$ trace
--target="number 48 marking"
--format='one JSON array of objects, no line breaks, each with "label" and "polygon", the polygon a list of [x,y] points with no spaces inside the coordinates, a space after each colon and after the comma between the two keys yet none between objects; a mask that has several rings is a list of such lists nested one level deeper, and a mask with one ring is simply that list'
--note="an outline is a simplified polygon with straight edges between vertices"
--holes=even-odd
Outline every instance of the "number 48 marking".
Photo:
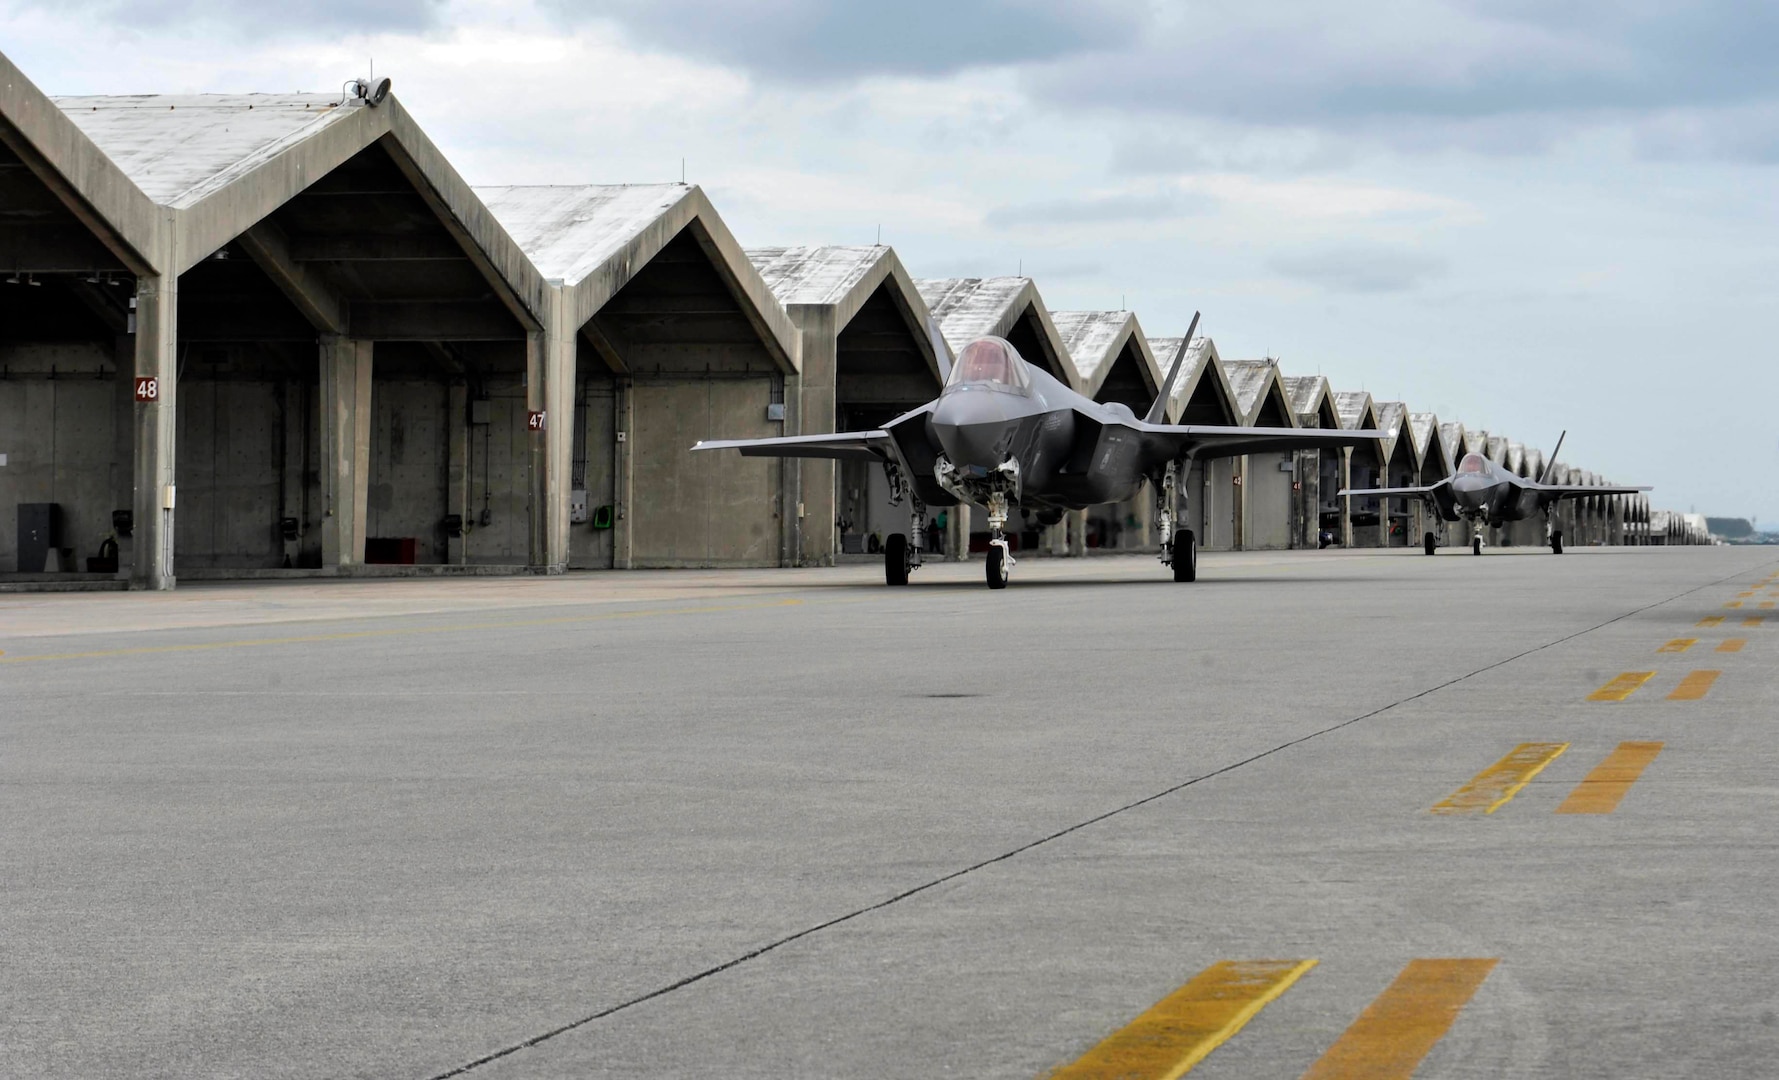
[{"label": "number 48 marking", "polygon": [[135,381],[134,399],[139,402],[153,402],[158,400],[159,394],[159,384],[157,378],[149,377],[138,377]]}]

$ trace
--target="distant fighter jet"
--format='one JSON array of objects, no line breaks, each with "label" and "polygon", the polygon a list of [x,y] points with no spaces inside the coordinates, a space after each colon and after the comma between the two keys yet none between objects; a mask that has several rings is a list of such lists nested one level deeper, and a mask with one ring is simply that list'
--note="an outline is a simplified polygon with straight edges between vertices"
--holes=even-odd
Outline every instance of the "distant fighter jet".
[{"label": "distant fighter jet", "polygon": [[[1162,564],[1171,565],[1175,582],[1196,579],[1196,537],[1173,527],[1181,484],[1193,461],[1258,452],[1345,446],[1383,437],[1378,431],[1172,425],[1161,422],[1199,320],[1196,313],[1157,398],[1140,421],[1125,404],[1094,402],[1024,360],[1008,340],[984,337],[966,344],[947,374],[940,396],[874,430],[742,440],[699,441],[692,450],[735,449],[748,456],[830,458],[881,462],[895,501],[912,500],[912,533],[891,535],[884,546],[886,583],[905,586],[910,571],[920,566],[928,506],[973,503],[986,507],[990,537],[985,570],[989,589],[1004,589],[1014,563],[1004,531],[1012,508],[1034,509],[1041,525],[1056,524],[1067,511],[1131,498],[1146,480],[1155,487]],[[936,354],[950,355],[940,341]]]},{"label": "distant fighter jet", "polygon": [[[1525,478],[1499,467],[1480,454],[1468,453],[1461,460],[1454,475],[1427,486],[1342,490],[1339,495],[1422,498],[1435,512],[1441,524],[1461,520],[1493,526],[1545,515],[1549,546],[1556,555],[1563,551],[1561,530],[1555,528],[1551,514],[1560,499],[1645,492],[1652,488],[1545,484],[1544,480],[1555,466],[1555,451],[1537,481]],[[1432,556],[1438,545],[1438,537],[1430,531],[1423,538],[1424,552]],[[1476,556],[1482,553],[1482,538],[1474,535],[1471,547]],[[1556,443],[1559,452],[1566,430]]]}]

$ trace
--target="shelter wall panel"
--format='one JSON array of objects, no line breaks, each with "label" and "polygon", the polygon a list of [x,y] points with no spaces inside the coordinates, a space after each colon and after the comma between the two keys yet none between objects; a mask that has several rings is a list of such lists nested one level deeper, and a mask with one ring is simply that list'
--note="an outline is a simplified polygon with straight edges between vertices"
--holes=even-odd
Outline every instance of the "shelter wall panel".
[{"label": "shelter wall panel", "polygon": [[464,423],[464,418],[449,416],[449,386],[436,380],[373,380],[372,401],[373,411],[367,508],[367,537],[416,537],[418,562],[443,563],[449,558],[440,524],[445,516],[449,463],[449,443],[452,423]]},{"label": "shelter wall panel", "polygon": [[699,439],[765,437],[779,434],[779,424],[764,419],[773,384],[770,378],[673,382],[640,382],[635,385],[634,478],[631,511],[633,565],[640,567],[705,566],[777,566],[780,560],[777,512],[780,470],[772,459],[712,454],[694,457],[688,448]]},{"label": "shelter wall panel", "polygon": [[1249,502],[1248,534],[1243,545],[1250,550],[1276,550],[1292,546],[1293,505],[1292,473],[1281,470],[1280,463],[1291,459],[1291,454],[1268,453],[1251,455],[1243,491]]},{"label": "shelter wall panel", "polygon": [[[583,380],[578,397],[574,474],[579,476],[581,484],[571,484],[571,488],[584,485],[590,508],[617,504],[614,477],[615,462],[616,400],[611,380],[597,378],[590,381]],[[615,528],[593,529],[588,522],[570,525],[569,566],[576,569],[606,569],[613,567]]]},{"label": "shelter wall panel", "polygon": [[1207,462],[1205,476],[1206,485],[1203,505],[1205,528],[1200,534],[1202,547],[1212,550],[1228,550],[1233,548],[1235,540],[1235,517],[1238,507],[1234,481],[1237,458],[1228,457],[1213,459]]},{"label": "shelter wall panel", "polygon": [[[84,570],[84,557],[95,554],[99,544],[111,532],[110,513],[114,509],[116,396],[113,380],[83,377],[52,380],[33,378],[0,380],[0,453],[7,454],[7,464],[0,468],[0,571],[41,571],[42,567],[17,567],[17,508],[20,503],[54,502],[62,508],[62,548],[71,549],[74,562],[62,568]],[[32,364],[55,358],[91,360],[86,350],[48,348],[7,350],[7,363]]]},{"label": "shelter wall panel", "polygon": [[[524,387],[515,380],[488,386],[490,423],[471,427],[468,458],[470,467],[468,517],[475,523],[466,538],[466,561],[473,564],[524,565],[529,555],[529,485],[530,437],[527,427],[527,403]],[[489,525],[479,525],[479,516],[485,508],[489,514]]]},{"label": "shelter wall panel", "polygon": [[284,425],[277,384],[259,381],[183,381],[177,415],[179,451],[176,461],[178,506],[175,518],[176,564],[199,568],[268,568],[282,565],[283,547],[277,531],[282,483],[280,464]]}]

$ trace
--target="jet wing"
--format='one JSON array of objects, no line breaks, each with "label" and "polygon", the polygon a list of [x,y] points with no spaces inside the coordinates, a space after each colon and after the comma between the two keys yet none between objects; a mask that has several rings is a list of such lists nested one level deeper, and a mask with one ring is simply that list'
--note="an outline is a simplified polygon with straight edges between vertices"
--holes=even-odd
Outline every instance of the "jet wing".
[{"label": "jet wing", "polygon": [[891,435],[882,430],[862,431],[731,440],[706,440],[696,443],[691,449],[695,451],[735,449],[745,456],[815,458],[877,462],[897,459]]},{"label": "jet wing", "polygon": [[1647,486],[1606,486],[1554,485],[1535,483],[1525,483],[1526,487],[1543,495],[1552,500],[1559,500],[1564,498],[1631,494],[1651,491],[1654,488]]},{"label": "jet wing", "polygon": [[1380,431],[1309,428],[1288,428],[1150,424],[1140,422],[1135,425],[1152,449],[1163,451],[1155,456],[1163,460],[1189,456],[1196,460],[1257,453],[1334,448],[1381,441],[1385,435]]},{"label": "jet wing", "polygon": [[1430,485],[1418,487],[1405,487],[1362,489],[1343,489],[1337,492],[1336,496],[1359,496],[1402,497],[1425,496],[1430,495],[1433,489]]}]

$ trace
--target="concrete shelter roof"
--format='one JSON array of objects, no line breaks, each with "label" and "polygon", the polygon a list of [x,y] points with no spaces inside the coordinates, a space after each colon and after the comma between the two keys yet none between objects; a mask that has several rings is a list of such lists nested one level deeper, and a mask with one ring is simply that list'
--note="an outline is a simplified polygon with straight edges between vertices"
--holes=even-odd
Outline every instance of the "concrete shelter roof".
[{"label": "concrete shelter roof", "polygon": [[1245,425],[1258,426],[1268,398],[1275,397],[1278,411],[1286,417],[1288,426],[1299,426],[1295,411],[1284,389],[1276,361],[1270,359],[1222,361],[1222,366],[1234,393]]},{"label": "concrete shelter roof", "polygon": [[1414,442],[1417,459],[1424,471],[1430,460],[1437,465],[1441,476],[1449,475],[1455,471],[1455,462],[1441,434],[1441,426],[1435,414],[1428,412],[1411,412],[1408,417],[1411,436]]},{"label": "concrete shelter roof", "polygon": [[1509,441],[1504,460],[1509,471],[1518,474],[1523,474],[1525,459],[1525,450],[1523,444]]},{"label": "concrete shelter roof", "polygon": [[848,325],[879,287],[891,287],[898,305],[913,325],[923,328],[913,336],[937,379],[943,380],[951,368],[952,354],[942,334],[934,332],[937,324],[917,288],[892,248],[884,245],[747,247],[745,253],[779,303],[786,308],[815,307],[832,309],[832,327],[836,333]]},{"label": "concrete shelter roof", "polygon": [[1335,392],[1335,406],[1343,429],[1352,430],[1367,428],[1375,429],[1379,427],[1377,413],[1371,397],[1367,391],[1348,392]]},{"label": "concrete shelter roof", "polygon": [[738,301],[745,315],[778,363],[787,371],[798,370],[799,346],[794,324],[698,186],[672,183],[641,185],[585,185],[478,187],[475,192],[546,278],[562,283],[571,302],[568,316],[576,327],[582,327],[666,246],[688,228]]},{"label": "concrete shelter roof", "polygon": [[1339,421],[1334,409],[1331,386],[1324,376],[1281,376],[1281,382],[1300,425],[1306,427],[1339,427]]},{"label": "concrete shelter roof", "polygon": [[339,93],[331,95],[291,94],[106,95],[57,97],[54,102],[146,194],[159,205],[183,209],[238,180],[279,153],[366,106],[359,102],[342,105]]},{"label": "concrete shelter roof", "polygon": [[1408,449],[1411,460],[1417,470],[1421,463],[1420,455],[1413,445],[1412,430],[1408,422],[1408,411],[1405,402],[1395,401],[1376,403],[1379,427],[1385,434],[1388,445],[1387,456],[1393,458],[1398,448]]},{"label": "concrete shelter roof", "polygon": [[157,272],[159,216],[151,200],[58,106],[0,52],[0,139],[23,160],[30,171],[133,273]]},{"label": "concrete shelter roof", "polygon": [[1441,423],[1438,428],[1441,443],[1449,459],[1454,463],[1464,454],[1464,428],[1460,422],[1453,421]]},{"label": "concrete shelter roof", "polygon": [[1121,311],[1073,311],[1051,312],[1050,317],[1078,372],[1086,392],[1091,396],[1097,393],[1111,373],[1116,361],[1128,345],[1133,345],[1142,360],[1142,376],[1151,394],[1157,393],[1165,376],[1133,312]]},{"label": "concrete shelter roof", "polygon": [[[1226,415],[1221,423],[1238,425],[1243,414],[1213,339],[1199,334],[1188,345],[1179,381],[1174,388],[1167,411],[1171,422],[1181,423],[1187,405],[1199,391],[1201,384],[1206,384]],[[1182,341],[1181,337],[1148,338],[1149,348],[1161,364],[1170,364]]]},{"label": "concrete shelter roof", "polygon": [[1496,435],[1487,435],[1485,443],[1485,455],[1493,462],[1497,464],[1504,464],[1507,457],[1508,441],[1505,437]]}]

